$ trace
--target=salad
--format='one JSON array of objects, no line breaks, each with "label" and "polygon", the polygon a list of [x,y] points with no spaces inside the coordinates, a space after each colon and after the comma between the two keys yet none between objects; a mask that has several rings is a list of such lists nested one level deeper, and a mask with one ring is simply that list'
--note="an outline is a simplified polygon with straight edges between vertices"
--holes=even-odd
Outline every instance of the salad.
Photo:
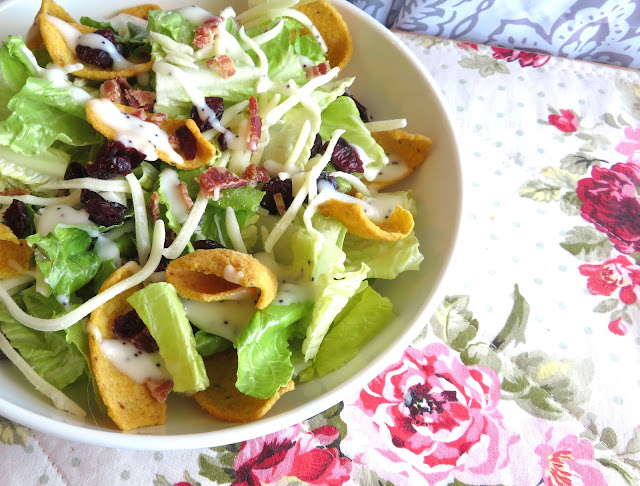
[{"label": "salad", "polygon": [[56,407],[81,416],[87,412],[68,396],[75,386],[92,390],[98,408],[124,430],[165,423],[169,393],[192,397],[216,418],[238,422],[260,419],[280,396],[300,383],[332,373],[356,356],[360,348],[394,318],[392,302],[376,290],[375,282],[418,269],[423,258],[413,228],[417,208],[412,192],[385,189],[409,174],[428,157],[430,139],[403,131],[405,119],[372,121],[365,107],[349,92],[356,79],[341,74],[353,52],[347,25],[330,3],[289,0],[256,1],[240,14],[229,7],[215,13],[196,6],[170,10],[151,5],[135,6],[108,18],[73,17],[51,0],[44,1],[27,36],[7,36],[0,49],[0,349]]}]

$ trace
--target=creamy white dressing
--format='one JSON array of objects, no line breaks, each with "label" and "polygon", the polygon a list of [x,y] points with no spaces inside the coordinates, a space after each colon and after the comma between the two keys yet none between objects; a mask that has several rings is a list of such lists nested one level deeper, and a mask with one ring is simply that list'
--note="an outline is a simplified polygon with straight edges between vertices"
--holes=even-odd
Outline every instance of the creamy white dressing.
[{"label": "creamy white dressing", "polygon": [[377,176],[375,179],[376,182],[383,182],[394,181],[402,178],[411,170],[405,161],[398,157],[390,157],[389,162],[384,168],[379,171]]},{"label": "creamy white dressing", "polygon": [[164,380],[171,380],[171,376],[165,366],[163,359],[158,352],[150,353],[142,351],[135,347],[130,341],[119,339],[103,339],[100,343],[100,349],[114,367],[137,383],[142,385],[147,379]]},{"label": "creamy white dressing", "polygon": [[202,8],[198,6],[190,6],[176,9],[174,11],[180,14],[184,18],[193,24],[199,26],[209,19],[214,17],[214,15]]},{"label": "creamy white dressing", "polygon": [[121,13],[114,16],[107,20],[118,32],[118,36],[119,35],[124,38],[129,38],[130,36],[128,25],[130,23],[134,24],[145,29],[146,29],[148,25],[148,21],[139,17],[134,16],[129,14]]},{"label": "creamy white dressing", "polygon": [[[355,150],[362,163],[363,167],[363,176],[367,181],[371,181],[375,179],[378,175],[378,170],[372,166],[373,159],[359,146],[350,142],[351,147]],[[385,165],[388,160],[384,160]]]},{"label": "creamy white dressing", "polygon": [[84,90],[79,87],[73,85],[67,78],[68,74],[82,69],[83,65],[79,63],[73,64],[69,64],[63,67],[56,64],[50,64],[46,69],[39,66],[32,52],[25,46],[21,46],[21,51],[28,60],[30,65],[35,73],[35,76],[52,81],[52,86],[56,88],[67,89],[73,100],[79,104],[84,104],[93,97]]},{"label": "creamy white dressing", "polygon": [[225,338],[233,342],[246,326],[253,315],[256,311],[255,306],[255,302],[253,298],[249,299],[245,299],[239,300],[228,300],[216,302],[200,302],[187,299],[183,299],[184,306],[187,319],[198,328]]},{"label": "creamy white dressing", "polygon": [[[136,64],[125,59],[117,50],[116,46],[108,39],[98,34],[92,33],[82,34],[76,41],[76,46],[83,46],[104,51],[112,58],[113,62],[111,69],[116,71],[128,69],[136,67]],[[75,50],[75,45],[73,49]]]},{"label": "creamy white dressing", "polygon": [[114,264],[117,268],[121,266],[122,261],[119,248],[116,243],[111,240],[103,235],[98,235],[94,245],[94,249],[102,261],[106,262],[112,260]]},{"label": "creamy white dressing", "polygon": [[226,281],[234,283],[240,285],[241,280],[244,276],[244,272],[236,270],[234,266],[230,264],[225,266],[223,273],[223,277]]},{"label": "creamy white dressing", "polygon": [[181,196],[178,188],[181,182],[177,173],[175,170],[167,168],[167,169],[162,170],[159,177],[161,189],[170,206],[171,213],[180,225],[186,221],[189,213],[189,209],[183,197]]},{"label": "creamy white dressing", "polygon": [[119,70],[128,69],[137,65],[128,61],[117,51],[113,43],[101,35],[92,33],[84,34],[68,23],[56,17],[46,14],[47,18],[55,27],[63,38],[67,46],[75,53],[77,45],[103,50],[108,53],[113,60],[113,70]]},{"label": "creamy white dressing", "polygon": [[276,305],[288,305],[301,302],[315,301],[316,298],[314,285],[308,282],[300,281],[296,283],[286,283],[279,285],[277,294],[273,302]]},{"label": "creamy white dressing", "polygon": [[168,134],[158,126],[122,112],[108,99],[92,99],[88,103],[95,112],[99,114],[102,122],[110,129],[116,133],[114,140],[118,141],[127,147],[132,147],[144,154],[147,160],[154,161],[158,159],[157,150],[167,154],[174,163],[181,164],[184,159],[170,146]]},{"label": "creamy white dressing", "polygon": [[49,206],[41,210],[34,215],[34,221],[36,232],[41,236],[45,236],[52,232],[58,224],[63,224],[71,226],[79,226],[83,225],[90,226],[96,226],[94,222],[89,219],[89,214],[83,210],[77,210],[67,205],[58,205],[54,206]]}]

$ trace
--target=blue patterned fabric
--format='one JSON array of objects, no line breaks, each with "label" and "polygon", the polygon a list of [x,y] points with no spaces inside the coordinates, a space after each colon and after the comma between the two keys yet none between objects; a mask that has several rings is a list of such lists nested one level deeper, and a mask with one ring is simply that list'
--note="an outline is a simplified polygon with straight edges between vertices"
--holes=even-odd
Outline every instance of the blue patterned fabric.
[{"label": "blue patterned fabric", "polygon": [[349,0],[390,28],[464,41],[551,54],[602,63],[636,68],[640,68],[640,0]]}]

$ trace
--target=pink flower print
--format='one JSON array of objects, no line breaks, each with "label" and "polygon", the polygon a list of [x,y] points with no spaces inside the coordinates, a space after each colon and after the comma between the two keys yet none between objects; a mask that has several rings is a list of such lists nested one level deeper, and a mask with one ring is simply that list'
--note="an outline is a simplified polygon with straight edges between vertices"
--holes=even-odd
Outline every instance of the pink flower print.
[{"label": "pink flower print", "polygon": [[499,47],[491,47],[495,59],[505,60],[508,62],[512,62],[518,60],[521,67],[531,66],[536,68],[542,66],[547,63],[550,59],[549,55],[538,54],[529,52]]},{"label": "pink flower print", "polygon": [[608,328],[612,333],[618,335],[623,336],[627,334],[629,327],[622,321],[622,317],[614,320],[609,323]]},{"label": "pink flower print", "polygon": [[555,114],[550,114],[548,117],[548,123],[565,133],[571,133],[577,131],[578,126],[579,122],[574,114],[571,110],[565,109],[560,110],[561,115]]},{"label": "pink flower print", "polygon": [[627,162],[640,161],[640,128],[634,129],[630,127],[625,127],[624,133],[627,140],[620,142],[616,147],[616,151],[623,155],[627,155]]},{"label": "pink flower print", "polygon": [[287,429],[262,437],[244,442],[234,464],[236,478],[231,486],[257,486],[261,484],[272,484],[285,477],[293,476],[309,484],[328,486],[339,486],[350,480],[351,462],[347,457],[341,457],[337,448],[325,448],[339,437],[339,432],[335,427],[329,426],[320,427],[310,432],[302,432],[300,424]]},{"label": "pink flower print", "polygon": [[550,427],[545,436],[546,443],[536,447],[535,452],[539,457],[539,462],[542,472],[542,484],[546,486],[607,486],[606,482],[594,459],[594,450],[592,444],[586,439],[579,439],[574,435],[567,435],[554,446],[551,446],[553,431]]},{"label": "pink flower print", "polygon": [[606,260],[603,264],[595,265],[586,264],[579,267],[580,274],[588,277],[587,284],[587,288],[592,295],[598,295],[609,296],[619,289],[619,297],[622,302],[627,305],[634,304],[637,300],[637,296],[635,292],[635,287],[640,284],[640,268],[632,263],[626,256],[621,255],[613,259]]},{"label": "pink flower print", "polygon": [[375,471],[380,477],[396,485],[413,484],[435,484],[445,479],[455,478],[466,483],[492,482],[509,462],[509,449],[520,437],[508,434],[502,424],[502,416],[497,408],[500,395],[500,382],[492,370],[466,366],[443,344],[430,344],[422,350],[407,348],[400,362],[389,367],[362,390],[354,402],[346,405],[341,415],[348,427],[348,433],[341,443],[341,450],[355,462]]},{"label": "pink flower print", "polygon": [[466,42],[461,42],[457,44],[460,49],[465,50],[469,50],[478,51],[478,44],[474,43]]},{"label": "pink flower print", "polygon": [[617,163],[610,168],[593,166],[591,176],[578,180],[577,194],[581,202],[581,216],[587,221],[593,223],[598,230],[608,235],[610,240],[619,252],[628,253],[640,250],[640,199],[637,195],[640,187],[640,166],[635,163]]}]

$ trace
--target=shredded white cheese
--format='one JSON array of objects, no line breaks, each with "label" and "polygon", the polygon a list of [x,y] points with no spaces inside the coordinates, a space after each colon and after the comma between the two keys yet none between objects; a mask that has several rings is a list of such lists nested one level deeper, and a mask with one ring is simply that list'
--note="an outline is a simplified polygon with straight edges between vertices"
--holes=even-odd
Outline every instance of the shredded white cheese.
[{"label": "shredded white cheese", "polygon": [[268,75],[268,60],[266,55],[256,42],[245,33],[244,27],[241,27],[238,32],[241,39],[254,51],[258,58],[261,65],[257,68],[259,76],[263,77]]},{"label": "shredded white cheese", "polygon": [[79,194],[70,194],[72,195],[61,197],[51,197],[51,198],[26,195],[6,196],[0,195],[0,204],[11,204],[15,198],[16,199],[30,205],[40,206],[61,205],[72,205],[79,201]]},{"label": "shredded white cheese", "polygon": [[61,180],[48,182],[38,187],[38,191],[42,190],[63,189],[88,189],[94,191],[107,191],[129,193],[130,189],[129,185],[127,181],[118,179],[110,180],[104,180],[90,177],[67,180]]},{"label": "shredded white cheese", "polygon": [[295,165],[295,163],[298,159],[304,148],[310,133],[311,129],[311,125],[309,120],[305,120],[301,129],[298,139],[291,152],[287,160],[284,165],[285,171],[290,172]]},{"label": "shredded white cheese", "polygon": [[0,285],[0,298],[12,316],[22,324],[32,329],[51,332],[66,329],[88,315],[100,306],[119,294],[143,282],[155,271],[161,260],[165,237],[164,221],[158,220],[155,224],[153,242],[148,261],[137,273],[121,281],[90,299],[68,313],[57,318],[50,319],[36,318],[24,312],[10,296],[6,289]]},{"label": "shredded white cheese", "polygon": [[186,220],[172,244],[164,250],[163,255],[168,259],[172,260],[180,256],[188,244],[192,235],[193,235],[206,209],[209,200],[200,192]]},{"label": "shredded white cheese", "polygon": [[56,408],[66,411],[76,416],[82,417],[86,416],[86,412],[72,400],[37,374],[33,368],[29,365],[11,345],[3,333],[0,331],[0,349],[36,389],[51,400]]},{"label": "shredded white cheese", "polygon": [[370,196],[370,191],[364,183],[357,177],[352,174],[347,173],[339,171],[335,171],[329,174],[336,178],[338,177],[343,179],[350,183],[352,187],[365,196]]},{"label": "shredded white cheese", "polygon": [[134,209],[134,214],[136,233],[136,243],[139,260],[142,265],[146,263],[150,250],[150,240],[146,206],[143,191],[137,178],[133,173],[129,173],[125,177],[130,187]]},{"label": "shredded white cheese", "polygon": [[369,131],[371,133],[405,128],[407,124],[407,119],[392,119],[388,120],[373,121],[365,123],[365,126]]},{"label": "shredded white cheese", "polygon": [[244,253],[248,253],[246,247],[242,238],[240,228],[236,218],[235,211],[230,207],[226,208],[225,220],[227,232],[231,240],[234,250]]}]

